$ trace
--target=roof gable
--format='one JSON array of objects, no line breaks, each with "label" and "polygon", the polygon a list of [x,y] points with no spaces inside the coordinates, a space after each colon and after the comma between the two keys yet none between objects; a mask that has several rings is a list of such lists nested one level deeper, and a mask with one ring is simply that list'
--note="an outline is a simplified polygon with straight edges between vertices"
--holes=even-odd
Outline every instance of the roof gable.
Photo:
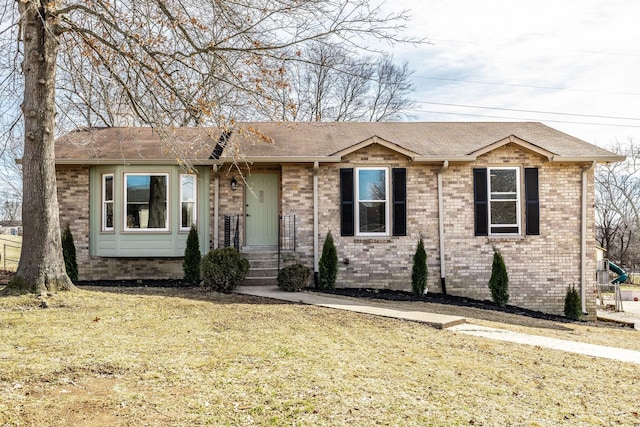
[{"label": "roof gable", "polygon": [[329,156],[342,158],[355,152],[375,144],[380,145],[390,150],[398,153],[410,158],[414,158],[418,153],[404,148],[392,142],[374,135],[372,137],[350,146],[333,153]]},{"label": "roof gable", "polygon": [[478,157],[511,143],[516,145],[525,150],[546,158],[548,160],[552,160],[556,153],[551,152],[514,135],[510,135],[493,143],[467,154],[469,155]]}]

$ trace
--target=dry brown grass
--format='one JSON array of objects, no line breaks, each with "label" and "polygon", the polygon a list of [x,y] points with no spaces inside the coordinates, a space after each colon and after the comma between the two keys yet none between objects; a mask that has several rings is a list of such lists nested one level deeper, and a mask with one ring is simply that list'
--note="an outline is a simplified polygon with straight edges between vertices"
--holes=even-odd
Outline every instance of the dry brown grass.
[{"label": "dry brown grass", "polygon": [[[116,290],[94,289],[56,295],[49,299],[50,309],[39,309],[39,301],[31,296],[0,298],[0,425],[35,426],[183,426],[204,425],[257,426],[484,425],[640,425],[637,391],[640,384],[639,366],[533,347],[503,343],[432,329],[420,324],[302,305],[285,304],[244,296],[207,293],[200,290],[133,288]],[[612,330],[619,335],[639,338],[636,331]],[[596,335],[610,329],[593,328]]]},{"label": "dry brown grass", "polygon": [[22,240],[22,236],[0,235],[0,270],[16,271],[20,256]]}]

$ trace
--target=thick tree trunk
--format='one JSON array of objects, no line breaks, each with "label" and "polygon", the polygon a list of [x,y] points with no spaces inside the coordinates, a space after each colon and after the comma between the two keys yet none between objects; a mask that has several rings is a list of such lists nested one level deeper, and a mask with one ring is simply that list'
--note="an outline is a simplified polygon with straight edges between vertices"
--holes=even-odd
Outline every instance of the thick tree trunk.
[{"label": "thick tree trunk", "polygon": [[76,289],[66,273],[62,252],[54,158],[55,92],[56,59],[58,51],[58,35],[54,17],[46,7],[55,7],[53,1],[47,4],[47,0],[18,0],[21,19],[21,33],[24,49],[23,69],[25,88],[23,106],[25,140],[22,164],[23,174],[23,246],[17,272],[8,287],[8,292],[29,292],[44,294],[51,291]]}]

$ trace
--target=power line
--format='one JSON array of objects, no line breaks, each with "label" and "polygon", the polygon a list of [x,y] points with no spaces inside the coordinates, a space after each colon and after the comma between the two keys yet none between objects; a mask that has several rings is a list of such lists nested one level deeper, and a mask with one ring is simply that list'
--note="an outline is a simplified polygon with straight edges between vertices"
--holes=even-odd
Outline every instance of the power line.
[{"label": "power line", "polygon": [[527,113],[544,114],[559,115],[581,117],[605,119],[624,120],[629,120],[640,121],[640,118],[629,117],[611,116],[584,114],[560,112],[554,112],[538,110],[531,110],[507,108],[470,105],[447,103],[434,102],[411,100],[415,103],[448,106],[470,108],[493,110],[506,111],[523,112]]},{"label": "power line", "polygon": [[620,95],[640,96],[640,93],[630,92],[615,92],[595,90],[566,88],[547,86],[526,85],[522,84],[515,84],[492,82],[469,80],[449,78],[430,76],[422,76],[412,75],[413,78],[433,80],[447,81],[487,85],[511,87],[517,87],[548,90],[568,91],[575,92],[594,93]]},{"label": "power line", "polygon": [[510,117],[476,114],[435,111],[416,109],[412,109],[411,111],[423,113],[464,116],[491,118],[495,118],[504,120],[521,121],[538,121],[556,123],[602,126],[630,128],[640,128],[640,125],[627,125],[607,123],[585,122],[571,121],[548,119],[537,119],[514,117]]}]

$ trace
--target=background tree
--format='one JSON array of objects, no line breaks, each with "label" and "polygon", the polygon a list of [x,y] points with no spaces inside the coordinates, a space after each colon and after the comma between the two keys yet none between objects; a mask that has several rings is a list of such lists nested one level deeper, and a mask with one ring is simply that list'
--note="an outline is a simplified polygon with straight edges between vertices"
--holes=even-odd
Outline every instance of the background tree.
[{"label": "background tree", "polygon": [[[18,0],[1,4],[0,10],[5,69],[15,72],[1,81],[4,87],[14,87],[23,98],[13,105],[20,105],[24,135],[23,174],[23,213],[24,229],[23,248],[17,272],[9,287],[13,291],[43,292],[59,289],[74,289],[66,273],[62,257],[54,160],[54,140],[56,133],[56,91],[74,108],[58,123],[83,119],[103,123],[114,123],[118,117],[101,113],[100,103],[109,104],[133,122],[153,126],[171,150],[172,126],[212,125],[227,129],[258,105],[273,105],[272,88],[288,86],[287,70],[281,64],[291,61],[304,61],[305,46],[313,42],[342,46],[356,52],[356,41],[382,39],[393,42],[406,41],[397,36],[408,13],[389,14],[365,0],[286,0],[258,2],[251,0],[223,1],[215,0],[124,0],[115,2],[106,0],[80,1]],[[83,72],[85,81],[71,79]],[[22,74],[17,73],[17,64],[21,64]],[[97,93],[105,87],[106,94]]]},{"label": "background tree", "polygon": [[303,62],[287,62],[282,65],[290,77],[287,85],[274,88],[270,95],[276,108],[259,109],[259,112],[269,120],[304,121],[385,121],[409,118],[409,111],[416,105],[407,97],[414,89],[411,79],[412,73],[405,62],[400,65],[395,64],[392,56],[385,54],[354,56],[350,50],[339,46],[313,43],[306,48]]},{"label": "background tree", "polygon": [[596,237],[599,245],[607,250],[607,257],[617,263],[628,265],[640,264],[640,248],[639,244],[640,228],[640,145],[632,139],[622,143],[617,141],[609,148],[618,154],[627,156],[627,161],[598,166],[595,176],[596,202]]}]

